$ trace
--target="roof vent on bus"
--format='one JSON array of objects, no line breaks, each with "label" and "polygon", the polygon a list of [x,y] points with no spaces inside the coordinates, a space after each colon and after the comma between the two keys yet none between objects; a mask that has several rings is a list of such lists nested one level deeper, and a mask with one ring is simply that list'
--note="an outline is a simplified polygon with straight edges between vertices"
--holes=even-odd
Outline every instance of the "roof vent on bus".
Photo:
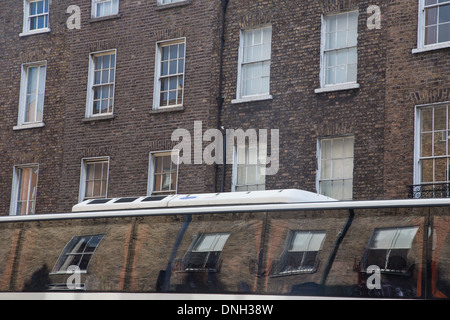
[{"label": "roof vent on bus", "polygon": [[135,201],[139,198],[138,197],[135,197],[131,198],[121,198],[113,202],[116,203],[130,203]]},{"label": "roof vent on bus", "polygon": [[149,196],[151,197],[146,197],[146,198],[141,201],[144,202],[159,201],[164,199],[168,196]]},{"label": "roof vent on bus", "polygon": [[104,204],[112,200],[113,199],[94,199],[96,200],[92,200],[87,203],[88,205],[97,204]]}]

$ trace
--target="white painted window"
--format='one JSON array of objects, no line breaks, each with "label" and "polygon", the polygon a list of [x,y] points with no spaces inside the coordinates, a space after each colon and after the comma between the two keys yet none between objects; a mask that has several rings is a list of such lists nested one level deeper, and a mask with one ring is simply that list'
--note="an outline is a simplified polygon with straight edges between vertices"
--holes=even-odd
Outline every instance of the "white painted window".
[{"label": "white painted window", "polygon": [[318,162],[319,166],[318,175],[318,187],[319,193],[339,200],[351,200],[353,195],[353,184],[354,140],[354,136],[346,136],[344,137],[328,138],[320,139],[319,142]]},{"label": "white painted window", "polygon": [[381,271],[388,272],[407,272],[410,265],[408,262],[408,254],[411,248],[417,232],[418,227],[401,227],[397,228],[375,229],[371,239],[366,257],[365,266],[375,265],[380,267]]},{"label": "white painted window", "polygon": [[87,99],[86,118],[108,115],[112,115],[114,107],[115,82],[116,70],[116,50],[108,51],[90,54],[90,58]]},{"label": "white painted window", "polygon": [[20,34],[21,36],[31,34],[46,32],[50,31],[49,26],[49,10],[50,0],[24,0],[24,15],[23,32]]},{"label": "white painted window", "polygon": [[450,0],[419,0],[418,44],[418,48],[413,50],[413,52],[419,52],[429,50],[442,48],[450,46]]},{"label": "white painted window", "polygon": [[150,195],[168,195],[177,193],[178,179],[178,171],[179,151],[169,151],[167,152],[155,152],[150,154],[149,182],[148,193]]},{"label": "white painted window", "polygon": [[[358,13],[356,11],[323,16],[321,62],[321,89],[347,89],[359,87],[357,84],[357,61]],[[319,88],[316,92],[321,92]]]},{"label": "white painted window", "polygon": [[185,0],[158,0],[158,5],[161,5],[174,3],[178,2],[187,1]]},{"label": "white painted window", "polygon": [[179,39],[177,40],[161,42],[157,44],[155,77],[154,100],[154,110],[158,109],[172,107],[183,106],[184,85],[185,73],[185,51],[186,53],[185,39]]},{"label": "white painted window", "polygon": [[19,107],[17,127],[13,129],[17,129],[43,126],[44,97],[45,93],[46,71],[46,62],[35,62],[37,63],[24,64],[22,67],[21,86],[20,91]]},{"label": "white painted window", "polygon": [[318,262],[317,258],[318,254],[322,247],[326,234],[324,231],[292,231],[289,235],[287,247],[277,266],[277,274],[286,274],[304,272],[311,272],[315,270]]},{"label": "white painted window", "polygon": [[416,134],[415,149],[416,157],[415,184],[431,185],[450,182],[450,157],[449,138],[450,129],[449,120],[450,104],[438,104],[427,106],[418,107],[416,119]]},{"label": "white painted window", "polygon": [[37,164],[32,164],[28,165],[20,165],[14,167],[13,178],[13,182],[10,211],[10,215],[30,215],[35,214],[35,209],[37,194],[38,172],[39,168]]},{"label": "white painted window", "polygon": [[71,272],[69,267],[78,267],[79,272],[87,272],[90,263],[92,259],[97,248],[105,235],[93,235],[91,236],[76,236],[71,239],[67,244],[63,250],[58,260],[53,269],[52,273],[73,273],[73,269]]},{"label": "white painted window", "polygon": [[212,234],[202,234],[196,237],[191,247],[184,260],[184,270],[204,270],[219,271],[220,267],[220,262],[219,257],[231,233],[214,233]]},{"label": "white painted window", "polygon": [[263,150],[257,148],[262,146],[257,144],[253,145],[246,145],[239,145],[235,146],[233,170],[233,176],[232,191],[248,191],[265,190],[266,164],[267,151],[265,147]]},{"label": "white painted window", "polygon": [[107,196],[109,177],[109,158],[105,157],[106,158],[88,158],[82,160],[81,176],[80,181],[80,191],[79,202],[90,199],[101,198],[106,198]]},{"label": "white painted window", "polygon": [[92,17],[94,18],[98,18],[118,14],[119,10],[119,0],[92,0]]},{"label": "white painted window", "polygon": [[243,30],[241,32],[239,55],[238,76],[236,100],[232,102],[238,102],[247,100],[270,99],[270,79],[271,57],[272,27],[268,26],[262,28]]}]

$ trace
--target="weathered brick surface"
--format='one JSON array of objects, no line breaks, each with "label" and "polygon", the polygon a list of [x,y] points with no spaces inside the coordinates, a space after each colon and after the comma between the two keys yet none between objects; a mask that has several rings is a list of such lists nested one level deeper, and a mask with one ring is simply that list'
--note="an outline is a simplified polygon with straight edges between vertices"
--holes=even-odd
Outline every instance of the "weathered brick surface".
[{"label": "weathered brick surface", "polygon": [[386,151],[384,156],[385,170],[384,182],[385,188],[385,197],[390,198],[405,197],[406,190],[404,186],[413,184],[414,154],[414,132],[415,106],[426,104],[447,102],[450,100],[449,91],[450,74],[449,69],[449,60],[450,56],[449,49],[444,49],[412,54],[412,50],[417,48],[417,32],[418,24],[417,19],[418,1],[391,1],[385,16],[385,25],[388,29],[388,43],[396,44],[387,46],[386,81],[385,140]]},{"label": "weathered brick surface", "polygon": [[[193,134],[194,121],[202,121],[204,130],[216,127],[220,60],[221,1],[204,1],[192,0],[163,9],[157,7],[156,1],[120,0],[120,17],[97,22],[90,19],[90,2],[77,0],[52,2],[50,14],[51,33],[21,37],[23,9],[12,0],[0,2],[1,17],[5,17],[0,34],[0,134],[0,169],[0,213],[5,216],[9,211],[13,165],[39,162],[37,213],[68,211],[78,201],[81,158],[107,156],[111,158],[108,196],[113,197],[147,194],[149,152],[171,149],[175,143],[170,140],[175,128],[186,128]],[[381,1],[332,0],[328,1],[295,1],[279,0],[263,1],[229,0],[226,17],[223,62],[223,107],[220,124],[229,129],[280,129],[280,169],[277,175],[266,177],[266,189],[295,188],[316,192],[317,158],[317,139],[354,134],[355,144],[353,199],[407,198],[406,185],[413,183],[414,149],[414,105],[449,101],[448,48],[412,55],[411,50],[417,46],[417,3],[403,0]],[[313,93],[319,86],[321,27],[322,14],[358,9],[358,77],[359,89],[322,93]],[[267,24],[272,25],[271,100],[232,104],[236,91],[240,30]],[[151,113],[153,96],[156,41],[186,37],[186,74],[183,112]],[[89,57],[90,52],[117,49],[117,70],[114,115],[113,119],[84,123]],[[18,111],[21,63],[47,60],[47,77],[43,128],[13,131]],[[215,177],[215,166],[197,165],[181,165],[179,172],[179,193],[210,192],[221,189],[221,166]],[[78,5],[81,9],[81,30],[67,30],[68,5]],[[366,11],[369,5],[379,5],[381,10],[381,29],[368,30],[366,23],[369,16]],[[224,191],[231,191],[231,165],[227,165]]]},{"label": "weathered brick surface", "polygon": [[[267,177],[266,189],[287,188],[298,188],[316,192],[317,140],[322,137],[346,135],[351,134],[355,136],[354,199],[364,199],[383,198],[384,109],[385,97],[386,30],[368,30],[366,26],[368,4],[379,4],[384,11],[387,7],[383,2],[361,1],[230,1],[227,17],[224,69],[224,96],[226,97],[222,117],[225,126],[231,128],[243,128],[280,129],[280,169],[277,175]],[[321,14],[356,8],[359,12],[358,33],[358,81],[361,89],[315,94],[314,89],[319,88],[321,29]],[[271,86],[269,91],[274,100],[235,104],[230,103],[236,96],[237,68],[240,29],[256,26],[272,24]],[[228,167],[226,181],[227,185],[226,190],[231,190],[231,166]]]},{"label": "weathered brick surface", "polygon": [[[165,292],[275,294],[279,295],[302,294],[319,294],[343,296],[367,296],[365,261],[369,244],[375,229],[382,228],[417,226],[417,233],[406,256],[407,276],[391,273],[382,273],[381,279],[384,289],[381,297],[398,297],[399,291],[405,297],[441,297],[449,294],[448,279],[449,269],[448,264],[450,252],[447,235],[450,229],[447,208],[380,208],[357,210],[348,230],[341,243],[337,241],[350,216],[348,210],[314,210],[283,212],[205,214],[193,215],[191,221],[187,221],[185,216],[174,215],[170,216],[125,217],[1,223],[0,228],[0,292],[45,291],[48,284],[73,284],[71,274],[63,273],[55,274],[53,269],[66,244],[75,236],[86,235],[105,235],[91,259],[87,272],[81,274],[81,280],[88,292],[123,292],[146,293]],[[274,267],[288,248],[287,235],[293,231],[321,231],[327,233],[316,259],[316,269],[307,271],[287,273],[273,273]],[[226,232],[230,234],[219,257],[221,268],[215,271],[199,270],[184,270],[182,263],[197,236],[202,233]],[[429,222],[435,235],[432,239],[426,235]],[[331,254],[337,248],[334,259],[330,260]],[[437,289],[427,290],[426,284]],[[330,261],[330,272],[326,273]],[[428,267],[433,262],[434,268]]]},{"label": "weathered brick surface", "polygon": [[[15,0],[1,2],[2,16],[8,17],[3,24],[0,49],[1,83],[0,100],[2,119],[0,126],[1,133],[0,188],[5,191],[0,194],[0,212],[8,215],[13,166],[18,164],[39,163],[39,175],[37,205],[37,213],[68,212],[78,199],[81,163],[82,158],[102,156],[110,156],[110,168],[108,196],[115,197],[147,194],[149,152],[171,150],[175,143],[171,141],[172,132],[178,128],[188,129],[193,134],[194,121],[202,121],[206,131],[212,110],[214,120],[216,105],[217,61],[216,33],[219,4],[214,1],[191,1],[162,9],[157,7],[156,1],[120,1],[120,17],[95,22],[90,19],[91,1],[58,1],[50,4],[50,33],[18,38],[22,28],[22,5],[18,6]],[[186,71],[183,112],[152,113],[155,63],[156,42],[186,37]],[[116,48],[117,54],[114,119],[91,122],[83,122],[86,106],[86,96],[90,53]],[[11,130],[17,121],[21,63],[46,60],[48,68],[45,99],[44,128],[15,131]],[[179,169],[178,193],[204,192],[212,190],[211,168],[201,165],[183,166]],[[69,5],[78,5],[81,9],[81,30],[68,30],[65,23],[69,16],[65,11]]]}]

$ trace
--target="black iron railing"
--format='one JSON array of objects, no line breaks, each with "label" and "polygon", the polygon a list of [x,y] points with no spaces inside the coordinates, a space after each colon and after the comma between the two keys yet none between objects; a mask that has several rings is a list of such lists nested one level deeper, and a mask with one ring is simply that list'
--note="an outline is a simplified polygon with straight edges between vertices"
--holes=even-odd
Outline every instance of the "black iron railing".
[{"label": "black iron railing", "polygon": [[450,198],[450,183],[439,183],[437,184],[423,184],[411,185],[407,186],[408,188],[408,192],[409,198],[417,199],[428,198]]}]

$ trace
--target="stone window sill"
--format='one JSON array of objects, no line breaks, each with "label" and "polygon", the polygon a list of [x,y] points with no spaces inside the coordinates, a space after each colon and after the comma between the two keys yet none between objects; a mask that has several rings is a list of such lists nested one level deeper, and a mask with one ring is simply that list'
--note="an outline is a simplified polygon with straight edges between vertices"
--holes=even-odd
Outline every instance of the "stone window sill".
[{"label": "stone window sill", "polygon": [[183,0],[185,1],[173,2],[175,3],[162,4],[158,4],[156,8],[156,10],[163,10],[172,8],[185,6],[190,4],[191,2],[191,0]]},{"label": "stone window sill", "polygon": [[339,91],[355,89],[359,89],[360,87],[361,86],[357,83],[350,83],[346,84],[334,85],[321,88],[315,89],[314,93],[321,93]]}]

